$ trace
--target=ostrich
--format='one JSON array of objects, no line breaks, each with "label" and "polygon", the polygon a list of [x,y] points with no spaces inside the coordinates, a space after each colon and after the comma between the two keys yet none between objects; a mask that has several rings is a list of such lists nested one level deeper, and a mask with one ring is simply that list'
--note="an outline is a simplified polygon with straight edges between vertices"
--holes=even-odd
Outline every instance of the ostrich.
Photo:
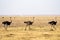
[{"label": "ostrich", "polygon": [[[56,26],[57,22],[56,20],[55,21],[54,20],[53,21],[48,22],[48,24],[50,24],[52,28],[53,27],[54,29],[57,29],[55,27]],[[53,32],[53,29],[52,29]],[[56,19],[56,18],[55,18]]]},{"label": "ostrich", "polygon": [[[11,21],[3,21],[2,23],[4,26],[5,30],[7,30],[7,27],[11,25],[12,22],[11,17],[10,18]],[[2,18],[4,18],[3,16]]]},{"label": "ostrich", "polygon": [[33,17],[33,21],[27,21],[23,22],[26,24],[25,31],[28,25],[29,27],[29,31],[31,29],[30,26],[31,25],[34,23],[34,18],[36,17]]}]

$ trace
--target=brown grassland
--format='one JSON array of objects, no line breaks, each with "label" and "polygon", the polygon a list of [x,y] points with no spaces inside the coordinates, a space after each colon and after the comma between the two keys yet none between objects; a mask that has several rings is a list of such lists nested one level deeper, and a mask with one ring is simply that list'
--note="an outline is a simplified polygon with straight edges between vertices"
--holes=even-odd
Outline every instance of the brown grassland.
[{"label": "brown grassland", "polygon": [[[9,19],[10,16],[4,16],[4,17],[3,19],[1,15],[0,18],[0,40],[60,40],[60,16],[34,16],[35,17],[33,25],[29,26],[31,27],[31,30],[28,29],[28,27],[26,31],[24,30],[26,26],[26,23],[25,25],[24,21],[28,21],[29,20],[33,21],[32,18],[33,16],[11,16],[12,18],[12,23],[7,29],[8,31],[5,30],[3,26],[5,26],[1,23],[6,20],[10,21],[10,17]],[[57,25],[55,26],[56,28],[56,30],[52,31],[50,31],[51,27],[52,26],[48,24],[49,20],[50,22],[51,20],[57,20]],[[56,19],[54,18],[56,17]]]}]

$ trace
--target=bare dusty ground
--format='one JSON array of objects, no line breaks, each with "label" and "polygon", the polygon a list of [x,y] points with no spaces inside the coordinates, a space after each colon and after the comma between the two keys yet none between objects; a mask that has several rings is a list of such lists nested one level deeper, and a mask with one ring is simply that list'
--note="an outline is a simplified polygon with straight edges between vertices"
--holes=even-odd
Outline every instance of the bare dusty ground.
[{"label": "bare dusty ground", "polygon": [[[16,18],[12,17],[12,19],[13,23],[7,28],[8,31],[5,30],[3,26],[4,26],[2,23],[3,21],[8,20],[10,21],[9,17],[5,16],[7,17],[3,16],[5,17],[4,20],[1,16],[0,19],[0,40],[60,40],[60,16],[35,16],[34,22],[35,21],[31,27],[31,30],[28,29],[28,27],[26,31],[24,30],[26,26],[26,24],[24,24],[24,21],[31,20],[32,22],[32,17],[27,17],[29,16],[25,17],[14,17]],[[48,24],[49,21],[54,20],[56,20],[53,18],[57,17],[57,19],[56,19],[58,22],[56,26],[56,30],[52,31],[49,29],[51,29],[51,25]]]}]

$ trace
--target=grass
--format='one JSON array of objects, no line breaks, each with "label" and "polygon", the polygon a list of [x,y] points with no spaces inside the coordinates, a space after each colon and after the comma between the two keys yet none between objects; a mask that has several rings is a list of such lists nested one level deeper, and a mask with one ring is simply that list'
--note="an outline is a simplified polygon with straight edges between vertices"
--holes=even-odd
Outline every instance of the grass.
[{"label": "grass", "polygon": [[[14,18],[16,19],[12,18],[13,23],[9,26],[11,27],[8,27],[8,31],[7,31],[4,29],[2,24],[1,23],[2,21],[6,20],[9,20],[10,22],[9,17],[5,17],[4,20],[2,20],[2,18],[0,16],[0,40],[60,40],[60,24],[59,26],[60,22],[60,18],[59,20],[60,16],[57,16],[58,25],[57,23],[56,28],[56,30],[54,31],[50,31],[51,27],[50,26],[47,22],[53,19],[55,17],[51,16],[53,17],[48,16],[50,17],[42,16],[43,17],[40,16],[38,17],[36,17],[35,20],[34,24],[31,26],[31,30],[28,29],[28,27],[26,31],[24,30],[25,28],[25,24],[23,22],[28,19],[29,20],[33,21],[32,20],[32,17],[27,18],[29,17],[18,17]],[[7,18],[8,18],[8,19],[7,19]]]},{"label": "grass", "polygon": [[[51,31],[47,29],[46,30],[43,28],[36,28],[38,29],[33,28],[30,30],[26,30],[26,31],[23,29],[21,29],[25,27],[16,27],[18,28],[13,27],[9,27],[7,32],[6,30],[5,32],[5,30],[0,28],[1,29],[0,32],[0,40],[60,40],[60,31],[58,29],[54,31]],[[39,29],[40,29],[40,30],[39,31]],[[46,31],[47,30],[49,31]]]}]

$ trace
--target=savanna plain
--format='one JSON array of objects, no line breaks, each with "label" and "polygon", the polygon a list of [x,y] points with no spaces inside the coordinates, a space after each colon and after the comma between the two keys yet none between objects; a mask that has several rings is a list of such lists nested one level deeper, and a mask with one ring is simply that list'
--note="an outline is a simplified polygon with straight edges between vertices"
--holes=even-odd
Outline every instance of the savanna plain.
[{"label": "savanna plain", "polygon": [[[60,40],[60,16],[4,16],[0,16],[0,40]],[[49,29],[51,29],[51,25],[48,24],[49,21],[53,21],[51,20],[56,20],[57,21],[57,22],[56,26],[55,24],[56,30],[52,31]],[[33,17],[36,17],[34,19],[34,23],[30,26],[31,28],[29,31],[29,27],[28,25],[27,30],[25,30],[26,24],[25,25],[24,21],[29,21],[27,20],[33,21]],[[8,17],[13,17],[11,18],[12,22],[11,25],[7,27],[7,32],[5,29],[3,24],[2,23],[2,22],[8,20],[6,21],[10,21],[10,18]],[[56,19],[54,18],[56,17]],[[5,18],[2,18],[3,17]]]}]

